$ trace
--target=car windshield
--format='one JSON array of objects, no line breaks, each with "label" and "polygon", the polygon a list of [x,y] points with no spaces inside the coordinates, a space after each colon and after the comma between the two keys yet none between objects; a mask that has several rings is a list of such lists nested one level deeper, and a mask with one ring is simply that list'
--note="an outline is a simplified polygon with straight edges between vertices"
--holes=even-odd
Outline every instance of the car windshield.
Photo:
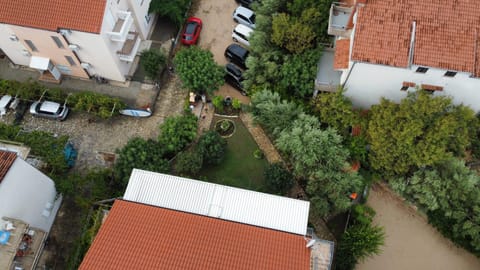
[{"label": "car windshield", "polygon": [[194,32],[197,24],[195,22],[191,22],[186,25],[186,27],[185,34],[188,35],[192,35]]}]

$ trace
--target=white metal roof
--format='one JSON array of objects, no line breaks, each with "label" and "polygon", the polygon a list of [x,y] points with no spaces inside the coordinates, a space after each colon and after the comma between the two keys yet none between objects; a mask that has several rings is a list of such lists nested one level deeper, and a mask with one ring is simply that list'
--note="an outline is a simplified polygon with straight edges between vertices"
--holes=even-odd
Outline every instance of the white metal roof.
[{"label": "white metal roof", "polygon": [[309,210],[309,202],[295,199],[226,186],[164,174],[134,169],[132,173],[123,199],[136,202],[202,215],[283,231],[302,235],[306,234]]}]

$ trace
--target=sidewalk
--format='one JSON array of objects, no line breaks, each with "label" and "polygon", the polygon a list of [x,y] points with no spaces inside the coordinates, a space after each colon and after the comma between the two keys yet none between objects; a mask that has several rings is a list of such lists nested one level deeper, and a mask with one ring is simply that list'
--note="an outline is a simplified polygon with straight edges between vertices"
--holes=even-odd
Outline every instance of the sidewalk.
[{"label": "sidewalk", "polygon": [[4,79],[22,81],[26,81],[30,79],[33,81],[37,81],[41,84],[51,88],[58,87],[62,88],[69,92],[82,91],[86,90],[104,94],[111,96],[120,98],[130,106],[139,107],[149,104],[152,106],[158,93],[156,89],[153,85],[140,83],[141,82],[131,81],[125,84],[125,86],[117,86],[109,84],[99,84],[92,80],[82,80],[69,77],[63,77],[61,84],[55,84],[38,81],[40,73],[37,71],[23,67],[16,68],[12,68],[8,60],[6,58],[0,60],[0,78]]}]

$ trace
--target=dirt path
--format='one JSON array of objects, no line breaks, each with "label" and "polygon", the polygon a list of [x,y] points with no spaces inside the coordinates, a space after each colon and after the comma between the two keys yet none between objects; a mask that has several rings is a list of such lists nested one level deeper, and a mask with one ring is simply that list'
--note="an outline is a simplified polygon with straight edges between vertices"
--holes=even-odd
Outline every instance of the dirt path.
[{"label": "dirt path", "polygon": [[449,270],[453,269],[458,270],[476,270],[480,269],[480,260],[463,249],[454,246],[454,244],[445,238],[426,222],[425,218],[421,216],[414,210],[406,205],[389,191],[384,188],[376,185],[371,191],[367,204],[374,208],[377,213],[375,220],[376,223],[385,227],[386,235],[385,245],[381,255],[375,256],[358,265],[356,270],[385,270],[383,269],[396,270],[413,269],[426,270],[430,269],[439,270]]}]

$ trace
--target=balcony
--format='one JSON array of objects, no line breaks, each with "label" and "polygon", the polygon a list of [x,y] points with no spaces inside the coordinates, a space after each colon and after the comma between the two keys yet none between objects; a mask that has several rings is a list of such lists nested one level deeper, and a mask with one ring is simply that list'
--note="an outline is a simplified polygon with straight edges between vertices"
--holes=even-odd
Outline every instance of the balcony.
[{"label": "balcony", "polygon": [[133,61],[140,46],[141,40],[138,36],[138,32],[129,32],[128,34],[121,50],[117,51],[118,56],[121,61],[132,62],[134,62]]},{"label": "balcony", "polygon": [[341,3],[333,3],[330,9],[328,32],[329,35],[339,36],[347,38],[350,37],[351,27],[352,22],[353,18],[352,17],[354,12],[353,7],[351,7]]},{"label": "balcony", "polygon": [[335,53],[332,49],[325,49],[319,61],[318,66],[318,70],[317,75],[315,81],[315,94],[319,91],[330,92],[334,92],[339,88],[342,72],[333,69],[334,65]]},{"label": "balcony", "polygon": [[133,23],[133,18],[131,14],[131,12],[125,11],[117,11],[117,20],[111,32],[107,32],[107,33],[112,41],[121,42],[125,42],[129,33],[131,27]]}]

